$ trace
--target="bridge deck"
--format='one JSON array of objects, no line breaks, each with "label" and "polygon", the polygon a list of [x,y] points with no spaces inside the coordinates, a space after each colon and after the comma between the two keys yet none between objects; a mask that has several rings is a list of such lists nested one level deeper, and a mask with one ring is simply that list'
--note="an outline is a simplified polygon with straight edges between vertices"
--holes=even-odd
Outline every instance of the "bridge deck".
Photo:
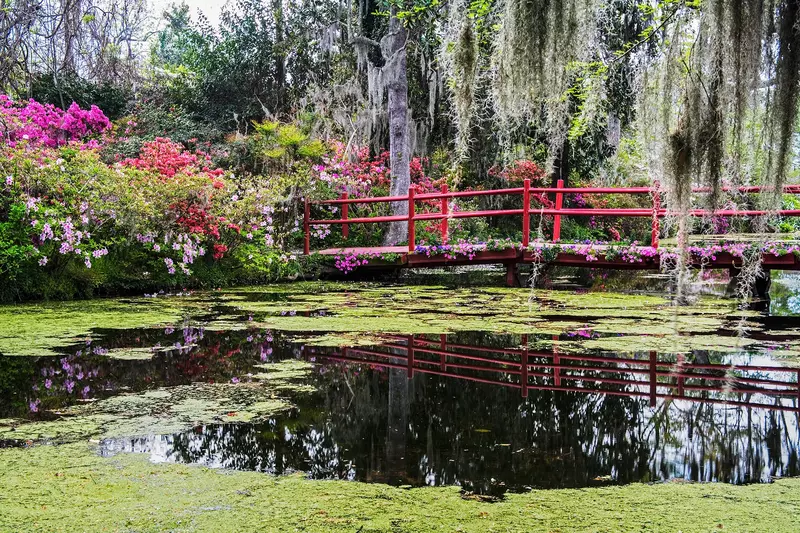
[{"label": "bridge deck", "polygon": [[[343,255],[356,255],[368,262],[358,268],[436,268],[476,264],[503,264],[507,270],[507,283],[512,286],[516,284],[516,272],[518,264],[546,263],[551,265],[624,270],[657,270],[661,268],[661,255],[646,256],[654,251],[651,247],[625,247],[629,251],[644,255],[635,260],[626,260],[620,256],[610,259],[605,258],[610,245],[593,245],[594,254],[586,255],[574,251],[551,253],[543,260],[543,252],[554,245],[545,243],[533,245],[525,250],[510,248],[502,250],[487,250],[474,252],[471,256],[435,254],[429,256],[425,253],[409,252],[405,246],[336,248],[323,250],[317,253],[330,256]],[[739,269],[742,265],[742,259],[727,252],[720,252],[705,258],[695,255],[691,256],[691,266],[697,268],[701,266],[706,269]],[[800,270],[800,258],[793,254],[776,255],[769,253],[762,253],[762,267],[765,271],[778,270]],[[399,257],[395,260],[389,260],[380,254],[395,254]]]},{"label": "bridge deck", "polygon": [[[644,257],[636,261],[627,261],[620,257],[612,260],[605,259],[605,252],[611,247],[607,245],[593,245],[593,250],[600,252],[595,256],[589,256],[578,253],[558,252],[553,259],[542,260],[535,248],[548,249],[548,244],[532,245],[533,251],[523,251],[515,249],[477,251],[471,258],[462,255],[448,256],[440,254],[428,256],[424,253],[410,253],[405,246],[330,248],[317,252],[323,255],[357,255],[369,260],[366,266],[381,267],[391,266],[400,267],[436,267],[472,264],[508,264],[545,262],[556,265],[596,268],[631,269],[646,270],[660,268],[661,260],[660,256]],[[702,265],[706,268],[721,269],[740,268],[743,260],[726,252],[720,252],[709,258],[692,257],[692,265],[696,267]],[[762,256],[762,267],[766,270],[800,270],[800,259],[793,254],[775,255],[765,252]],[[378,255],[391,253],[400,256],[396,261],[388,262]],[[625,249],[640,252],[652,251],[651,247],[630,247]],[[365,256],[375,254],[372,258]]]}]

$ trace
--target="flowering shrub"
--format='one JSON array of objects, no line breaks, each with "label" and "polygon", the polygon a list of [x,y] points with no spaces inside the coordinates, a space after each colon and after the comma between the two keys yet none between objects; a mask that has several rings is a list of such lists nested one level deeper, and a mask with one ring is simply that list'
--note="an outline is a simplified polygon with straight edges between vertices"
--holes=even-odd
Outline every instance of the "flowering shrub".
[{"label": "flowering shrub", "polygon": [[377,260],[382,262],[391,263],[395,262],[400,258],[400,254],[392,253],[369,252],[365,253],[344,253],[336,255],[334,259],[334,265],[337,269],[346,274],[352,272],[360,266],[366,266],[372,261]]},{"label": "flowering shrub", "polygon": [[[222,169],[214,168],[210,155],[200,150],[192,152],[187,151],[182,144],[174,142],[166,138],[157,137],[155,140],[143,143],[139,156],[135,158],[127,158],[121,161],[122,165],[148,171],[152,171],[162,178],[172,178],[179,173],[185,175],[196,175],[204,172],[211,178],[217,178],[224,173]],[[217,188],[221,188],[222,182],[217,180]]]},{"label": "flowering shrub", "polygon": [[348,192],[352,198],[375,196],[372,190],[377,188],[388,190],[390,182],[389,155],[388,151],[383,152],[373,159],[370,155],[368,146],[354,149],[351,155],[347,153],[345,144],[334,140],[330,145],[332,150],[329,155],[323,156],[322,163],[314,166],[313,170],[317,175],[320,182],[329,188],[330,194],[337,196],[344,192]]},{"label": "flowering shrub", "polygon": [[[565,221],[562,232],[565,237],[578,241],[588,240],[602,240],[623,241],[623,236],[629,239],[636,238],[643,239],[650,234],[651,222],[647,217],[600,217],[590,216],[585,218],[570,218]],[[565,195],[565,205],[578,208],[601,209],[640,208],[653,208],[653,198],[646,194],[585,194],[577,193]],[[572,186],[577,187],[593,187],[597,185],[589,181],[578,180]],[[643,186],[642,182],[631,185]]]},{"label": "flowering shrub", "polygon": [[526,179],[530,179],[532,185],[541,183],[545,179],[547,175],[546,171],[533,161],[522,159],[515,161],[508,166],[502,169],[496,166],[491,167],[489,170],[490,175],[499,177],[511,184],[516,185],[520,185]]},{"label": "flowering shrub", "polygon": [[96,288],[118,290],[143,289],[265,280],[298,275],[303,270],[297,257],[283,252],[277,246],[298,230],[299,220],[289,204],[281,205],[279,193],[268,183],[241,179],[233,186],[224,186],[221,169],[200,166],[200,157],[177,150],[176,144],[162,139],[144,149],[139,164],[105,164],[95,150],[4,145],[0,150],[0,271],[5,282],[0,289],[0,299],[40,296],[63,297],[90,293]]},{"label": "flowering shrub", "polygon": [[[81,141],[90,136],[102,134],[111,128],[111,123],[99,108],[93,106],[88,110],[84,110],[74,103],[65,111],[50,104],[42,104],[33,100],[23,103],[15,103],[6,95],[0,94],[0,134],[5,144],[15,148],[20,141],[32,146],[58,147],[72,141]],[[96,146],[95,142],[89,146]]]},{"label": "flowering shrub", "polygon": [[[496,166],[489,169],[489,175],[501,178],[505,182],[511,185],[519,186],[523,183],[525,179],[530,179],[532,187],[542,187],[546,185],[545,180],[547,173],[536,162],[523,159],[515,161],[505,168],[501,169]],[[545,208],[552,208],[556,206],[553,201],[549,199],[546,193],[532,193],[531,198],[533,207],[538,205]]]}]

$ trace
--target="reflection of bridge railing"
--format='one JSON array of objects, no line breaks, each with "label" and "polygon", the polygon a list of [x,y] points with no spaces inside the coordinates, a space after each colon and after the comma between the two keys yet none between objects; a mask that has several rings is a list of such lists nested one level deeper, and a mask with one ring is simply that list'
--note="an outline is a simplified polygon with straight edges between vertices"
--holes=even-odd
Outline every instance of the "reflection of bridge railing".
[{"label": "reflection of bridge railing", "polygon": [[[779,410],[800,411],[800,369],[775,366],[689,363],[680,354],[675,362],[658,360],[657,352],[650,352],[647,359],[641,359],[593,355],[575,355],[559,352],[557,348],[550,351],[527,350],[528,338],[522,335],[522,348],[495,348],[449,343],[445,334],[436,340],[414,335],[389,337],[390,342],[373,348],[347,347],[334,350],[306,347],[304,353],[333,361],[374,365],[379,367],[404,369],[410,378],[418,372],[520,389],[522,397],[527,397],[530,390],[539,390],[592,393],[632,397],[648,397],[654,407],[658,398],[765,408]],[[774,399],[775,403],[764,403],[768,397]]]}]

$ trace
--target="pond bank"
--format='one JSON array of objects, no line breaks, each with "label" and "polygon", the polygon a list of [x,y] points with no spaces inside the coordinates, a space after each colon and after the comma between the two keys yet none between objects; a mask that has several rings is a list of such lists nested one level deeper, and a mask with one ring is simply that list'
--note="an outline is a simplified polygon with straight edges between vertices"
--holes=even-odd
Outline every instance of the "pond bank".
[{"label": "pond bank", "polygon": [[100,457],[86,443],[0,450],[0,531],[299,531],[410,531],[521,532],[546,531],[711,531],[762,532],[768,516],[770,532],[800,531],[800,479],[784,479],[771,484],[736,486],[721,484],[670,483],[571,490],[536,490],[522,494],[509,494],[504,501],[492,504],[462,498],[457,487],[407,489],[355,482],[307,480],[298,475],[278,478],[260,473],[223,471],[188,465],[152,464],[142,454],[124,454],[109,458]]}]

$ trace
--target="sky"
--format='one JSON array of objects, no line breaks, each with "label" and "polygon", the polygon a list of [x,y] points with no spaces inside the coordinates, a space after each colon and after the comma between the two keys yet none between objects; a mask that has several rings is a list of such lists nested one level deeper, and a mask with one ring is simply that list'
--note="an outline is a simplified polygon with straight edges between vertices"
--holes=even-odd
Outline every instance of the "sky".
[{"label": "sky", "polygon": [[220,10],[227,0],[181,0],[155,0],[151,0],[152,10],[153,14],[160,19],[161,13],[171,4],[186,3],[189,7],[192,20],[196,21],[200,12],[206,15],[212,25],[216,26],[219,20]]}]

